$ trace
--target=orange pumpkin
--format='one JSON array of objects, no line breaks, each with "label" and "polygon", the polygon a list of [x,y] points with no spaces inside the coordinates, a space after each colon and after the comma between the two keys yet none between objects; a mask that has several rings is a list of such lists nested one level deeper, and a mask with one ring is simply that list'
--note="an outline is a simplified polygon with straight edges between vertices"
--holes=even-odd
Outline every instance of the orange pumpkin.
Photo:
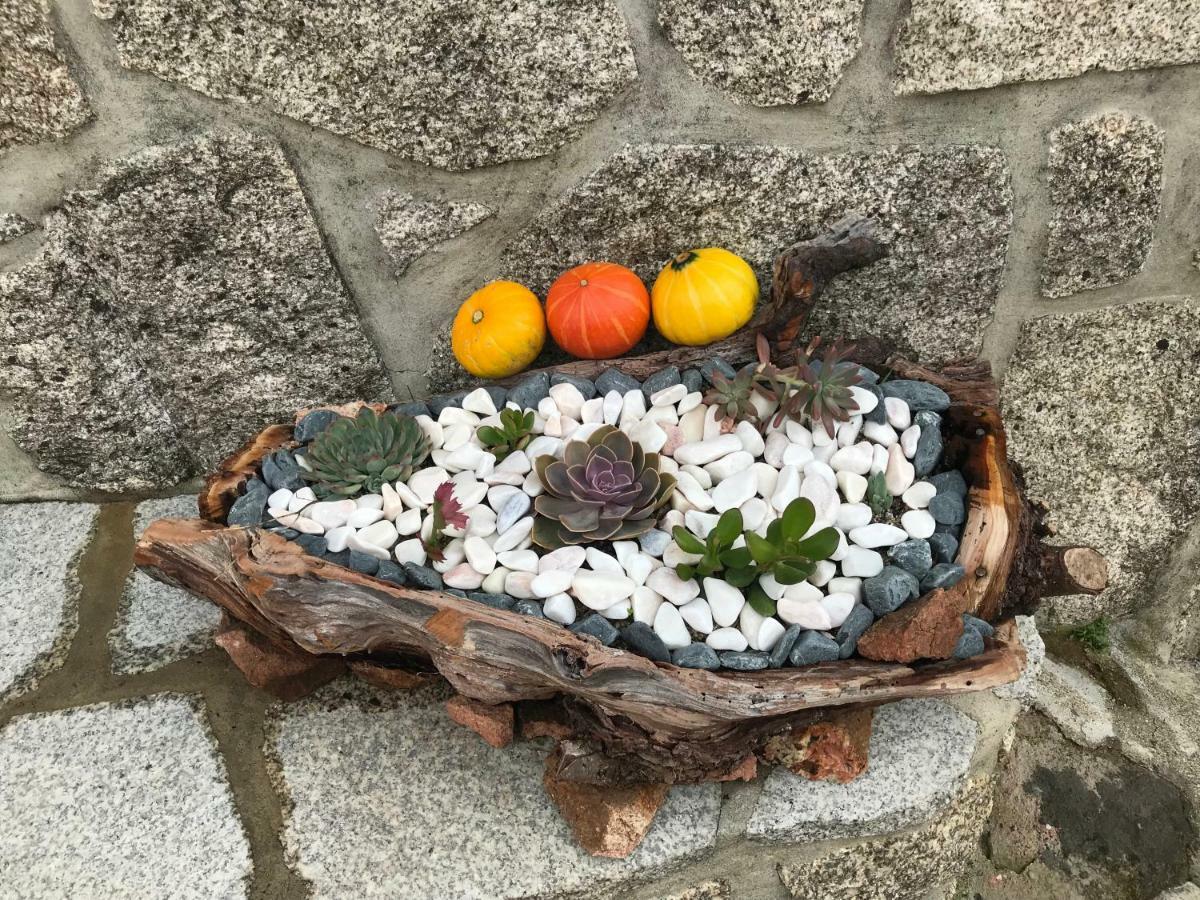
[{"label": "orange pumpkin", "polygon": [[545,336],[544,314],[537,297],[526,287],[510,281],[494,281],[475,292],[462,304],[452,325],[451,342],[453,352],[460,364],[470,373],[483,378],[500,378],[516,374],[532,363],[543,347]]},{"label": "orange pumpkin", "polygon": [[604,359],[620,356],[628,352],[644,335],[650,316],[650,302],[646,287],[634,272],[622,266],[608,262],[590,262],[572,268],[559,277],[550,288],[545,304],[547,324],[554,340],[562,349],[579,358]]}]

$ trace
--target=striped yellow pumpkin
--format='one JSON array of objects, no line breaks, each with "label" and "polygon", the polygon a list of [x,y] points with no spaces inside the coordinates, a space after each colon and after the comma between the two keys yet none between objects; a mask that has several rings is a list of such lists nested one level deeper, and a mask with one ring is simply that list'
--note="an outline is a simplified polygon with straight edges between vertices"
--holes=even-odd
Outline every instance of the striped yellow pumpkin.
[{"label": "striped yellow pumpkin", "polygon": [[752,319],[759,291],[755,274],[747,262],[732,252],[716,247],[683,252],[674,257],[661,271],[652,287],[651,300],[654,323],[659,332],[673,343],[695,346],[705,345],[729,336]]}]

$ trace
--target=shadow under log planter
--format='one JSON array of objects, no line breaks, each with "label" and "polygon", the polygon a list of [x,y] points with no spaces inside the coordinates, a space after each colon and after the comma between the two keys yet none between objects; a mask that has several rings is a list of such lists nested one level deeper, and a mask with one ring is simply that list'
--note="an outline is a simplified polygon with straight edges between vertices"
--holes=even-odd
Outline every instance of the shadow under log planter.
[{"label": "shadow under log planter", "polygon": [[[219,641],[251,682],[290,700],[347,671],[378,687],[410,688],[441,675],[459,694],[446,705],[451,716],[499,747],[517,737],[553,739],[545,784],[587,851],[610,856],[627,856],[645,834],[668,785],[754,777],[759,759],[811,777],[848,781],[865,770],[872,709],[881,703],[988,689],[1017,679],[1025,659],[1011,616],[1031,611],[1042,596],[1101,591],[1108,580],[1104,561],[1093,549],[1045,545],[1041,511],[1026,500],[1020,475],[1009,463],[995,385],[987,365],[973,360],[926,368],[892,354],[882,342],[860,340],[854,359],[900,378],[927,381],[945,390],[952,402],[943,415],[944,458],[961,470],[968,484],[967,513],[958,554],[967,576],[881,617],[859,638],[857,658],[800,667],[741,672],[681,668],[608,646],[551,622],[446,593],[386,582],[308,554],[298,545],[264,528],[228,527],[225,515],[267,455],[295,445],[292,425],[271,425],[225,461],[201,494],[201,520],[165,519],[152,524],[136,546],[136,564],[155,578],[209,599],[227,613]],[[870,222],[855,222],[787,250],[777,262],[771,299],[748,328],[717,346],[675,349],[623,360],[573,362],[553,370],[591,378],[611,365],[640,380],[668,364],[684,367],[717,354],[736,364],[752,358],[755,333],[766,333],[777,351],[789,349],[826,282],[840,272],[869,263],[886,253]],[[996,625],[982,652],[963,660],[950,659],[963,632],[964,612]]]}]

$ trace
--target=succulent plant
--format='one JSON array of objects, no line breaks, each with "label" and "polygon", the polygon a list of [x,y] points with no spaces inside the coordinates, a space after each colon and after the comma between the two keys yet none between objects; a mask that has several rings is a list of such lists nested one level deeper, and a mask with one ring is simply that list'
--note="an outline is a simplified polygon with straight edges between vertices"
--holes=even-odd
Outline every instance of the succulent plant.
[{"label": "succulent plant", "polygon": [[477,435],[482,444],[500,461],[514,451],[523,449],[531,441],[535,415],[533,411],[524,412],[506,407],[499,414],[500,422],[499,426],[484,425],[478,428]]},{"label": "succulent plant", "polygon": [[725,511],[703,541],[682,526],[676,526],[673,530],[673,537],[680,548],[689,554],[700,555],[701,559],[694,563],[682,563],[676,566],[676,575],[685,580],[697,577],[708,577],[720,573],[723,580],[738,588],[745,588],[758,577],[749,552],[745,547],[734,548],[733,544],[743,532],[743,520],[740,511],[736,508]]},{"label": "succulent plant", "polygon": [[745,366],[732,379],[719,372],[712,373],[712,386],[703,399],[706,404],[718,407],[724,417],[754,422],[759,417],[751,398],[756,390],[757,369],[753,366]]},{"label": "succulent plant", "polygon": [[866,491],[864,499],[871,509],[874,518],[878,518],[884,515],[890,508],[893,502],[893,497],[887,487],[885,474],[877,471],[868,478]]},{"label": "succulent plant", "polygon": [[454,482],[445,481],[435,489],[431,509],[431,527],[429,537],[422,542],[428,557],[433,560],[444,560],[444,549],[450,538],[444,531],[449,526],[462,530],[468,526],[468,516],[463,512],[460,502],[454,495]]},{"label": "succulent plant", "polygon": [[675,487],[674,475],[659,473],[659,454],[645,452],[624,433],[611,426],[601,426],[585,441],[567,441],[560,461],[548,455],[538,457],[533,465],[545,490],[533,503],[537,514],[532,533],[533,542],[544,548],[553,549],[572,544],[608,540],[625,540],[641,534],[653,527],[655,513],[668,501]]},{"label": "succulent plant", "polygon": [[412,417],[386,412],[377,415],[371,407],[363,407],[356,418],[341,417],[314,439],[308,447],[305,459],[312,471],[302,470],[301,475],[312,484],[315,493],[322,498],[352,497],[359,494],[380,492],[383,484],[407,478],[429,455],[430,443],[420,426]]}]

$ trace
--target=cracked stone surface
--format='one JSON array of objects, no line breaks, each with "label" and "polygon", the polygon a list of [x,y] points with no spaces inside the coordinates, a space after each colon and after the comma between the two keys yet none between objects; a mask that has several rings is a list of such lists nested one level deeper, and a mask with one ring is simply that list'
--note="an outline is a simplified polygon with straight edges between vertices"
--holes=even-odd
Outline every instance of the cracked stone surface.
[{"label": "cracked stone surface", "polygon": [[50,502],[44,503],[0,505],[0,560],[4,560],[0,576],[0,668],[0,701],[33,689],[41,677],[62,664],[77,626],[77,606],[81,590],[77,574],[79,559],[92,536],[99,507],[89,504]]},{"label": "cracked stone surface", "polygon": [[20,215],[11,213],[0,213],[0,244],[33,231],[37,226]]},{"label": "cracked stone surface", "polygon": [[[151,671],[213,646],[212,638],[221,618],[218,606],[184,590],[164,584],[135,569],[128,578],[119,608],[117,621],[109,635],[113,671],[124,674]],[[172,498],[149,500],[139,504],[135,513],[134,536],[138,536],[156,519],[167,517],[194,518],[198,516],[196,497],[190,494]]]},{"label": "cracked stone surface", "polygon": [[979,778],[971,781],[935,820],[922,828],[880,841],[835,849],[808,861],[782,863],[779,868],[779,877],[794,900],[892,900],[933,896],[932,890],[952,884],[968,867],[987,823],[992,804],[992,786],[989,779]]},{"label": "cracked stone surface", "polygon": [[275,707],[267,751],[287,810],[283,841],[295,871],[312,883],[315,897],[383,897],[394,898],[463,897],[514,898],[561,896],[608,897],[621,886],[650,878],[708,853],[714,845],[720,801],[718,784],[674,788],[641,845],[625,860],[594,858],[581,851],[542,787],[545,751],[525,742],[498,751],[484,744],[475,733],[450,722],[441,703],[447,692],[436,688],[407,693],[374,691],[343,679],[298,704]]},{"label": "cracked stone surface", "polygon": [[14,441],[37,459],[39,467],[76,487],[109,491],[163,489],[208,471],[265,424],[287,420],[298,407],[391,395],[377,352],[366,336],[351,299],[328,258],[293,171],[275,144],[239,133],[211,134],[178,143],[152,147],[107,165],[92,189],[70,193],[45,223],[45,242],[25,267],[0,274],[0,342],[10,350],[0,358],[0,379],[13,394]]},{"label": "cracked stone surface", "polygon": [[367,4],[341,0],[315,4],[292,0],[220,0],[200,6],[171,0],[93,0],[97,15],[110,20],[122,65],[180,83],[207,95],[252,103],[380,149],[443,168],[457,170],[547,154],[577,136],[637,75],[626,24],[612,0],[514,0],[501,11],[489,0],[387,0]]},{"label": "cracked stone surface", "polygon": [[669,39],[698,78],[729,93],[737,101],[760,106],[784,105],[827,100],[845,68],[859,51],[863,0],[838,0],[832,3],[809,0],[754,0],[739,3],[733,16],[728,5],[698,0],[660,0],[659,21]]},{"label": "cracked stone surface", "polygon": [[1115,285],[1140,272],[1147,259],[1160,209],[1165,132],[1146,118],[1120,113],[1111,113],[1060,126],[1051,133],[1048,164],[1050,197],[1053,210],[1043,274],[1042,293],[1049,297],[1064,297],[1079,291]]},{"label": "cracked stone surface", "polygon": [[1096,748],[1115,736],[1113,719],[1108,692],[1086,673],[1050,658],[1045,660],[1039,677],[1033,705],[1055,723],[1067,738],[1083,747]]},{"label": "cracked stone surface", "polygon": [[0,57],[4,62],[0,72],[0,154],[13,145],[34,143],[64,137],[87,120],[91,114],[90,108],[55,42],[49,19],[48,0],[0,0]]},{"label": "cracked stone surface", "polygon": [[1172,550],[1200,514],[1200,429],[1196,428],[1200,394],[1200,305],[1187,298],[1179,303],[1147,301],[1101,310],[1027,320],[1007,371],[1001,402],[1010,438],[1009,453],[1024,469],[1029,496],[1049,506],[1048,522],[1058,529],[1056,541],[1092,545],[1105,555],[1110,569],[1110,587],[1098,596],[1059,597],[1039,610],[1039,623],[1077,626],[1103,614],[1120,616],[1154,592],[1157,575],[1167,569]]},{"label": "cracked stone surface", "polygon": [[942,812],[957,794],[967,774],[980,729],[973,720],[944,702],[933,700],[908,700],[883,706],[876,711],[869,749],[869,764],[865,774],[846,784],[811,781],[778,767],[769,774],[746,830],[752,839],[789,843],[838,839],[881,834],[921,823]]},{"label": "cracked stone surface", "polygon": [[150,698],[16,717],[0,731],[0,881],[15,897],[86,897],[119,896],[189,898],[245,897],[252,867],[248,843],[235,810],[225,771],[198,698],[162,693]]},{"label": "cracked stone surface", "polygon": [[493,215],[494,210],[480,203],[465,201],[439,201],[425,200],[397,191],[386,191],[370,205],[375,217],[375,229],[392,262],[394,273],[401,276],[413,261],[435,246],[456,237]]},{"label": "cracked stone surface", "polygon": [[1012,197],[1006,160],[1000,151],[987,147],[895,148],[869,153],[820,154],[776,146],[704,145],[632,145],[621,150],[538,217],[526,233],[504,251],[506,272],[541,294],[565,268],[589,259],[609,259],[632,267],[649,285],[669,258],[687,247],[721,245],[745,257],[756,269],[762,286],[769,285],[770,266],[780,249],[818,233],[853,210],[876,216],[893,232],[890,255],[871,267],[838,277],[823,295],[811,327],[815,334],[886,334],[932,358],[977,352],[1001,282],[1012,213]]},{"label": "cracked stone surface", "polygon": [[1071,3],[1060,0],[1026,0],[981,3],[976,0],[912,0],[910,12],[897,33],[895,52],[895,90],[899,95],[985,88],[1006,83],[1066,78],[1095,69],[1113,71],[1168,66],[1200,61],[1200,20],[1194,3],[1175,0],[1132,0],[1122,3]]},{"label": "cracked stone surface", "polygon": [[1028,708],[1038,694],[1038,681],[1046,656],[1046,647],[1033,616],[1016,616],[1017,633],[1026,655],[1025,666],[1020,677],[1014,682],[996,687],[992,689],[994,695],[1002,699],[1013,700],[1021,703],[1023,707]]}]

